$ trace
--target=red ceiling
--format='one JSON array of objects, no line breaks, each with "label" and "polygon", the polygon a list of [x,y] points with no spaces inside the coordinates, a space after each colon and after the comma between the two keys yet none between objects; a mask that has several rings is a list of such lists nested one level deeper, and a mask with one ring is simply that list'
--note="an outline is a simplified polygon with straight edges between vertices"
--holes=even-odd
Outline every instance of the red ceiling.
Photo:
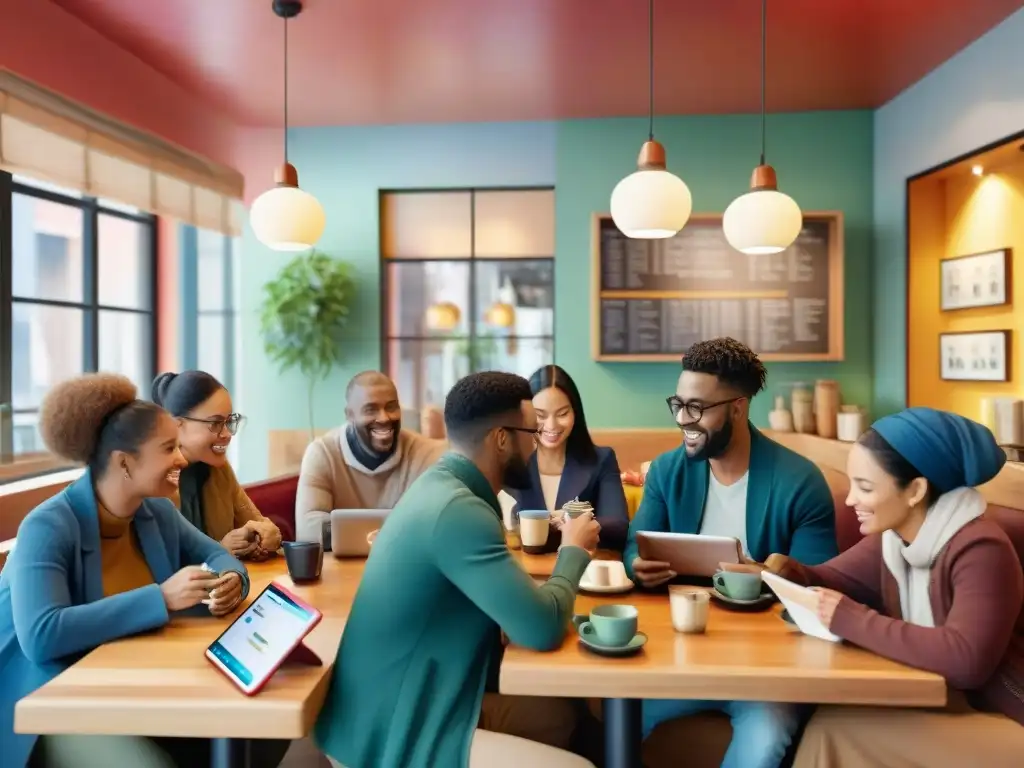
[{"label": "red ceiling", "polygon": [[[291,121],[295,125],[554,119],[643,114],[647,108],[647,4],[641,0],[306,0],[303,14],[290,23]],[[884,103],[1023,5],[1022,0],[770,0],[768,10],[768,109],[772,111],[873,107]],[[60,6],[175,81],[249,125],[272,125],[281,122],[282,22],[271,12],[271,0],[52,0]],[[755,111],[759,104],[759,4],[758,0],[656,0],[657,112],[720,113]]]}]

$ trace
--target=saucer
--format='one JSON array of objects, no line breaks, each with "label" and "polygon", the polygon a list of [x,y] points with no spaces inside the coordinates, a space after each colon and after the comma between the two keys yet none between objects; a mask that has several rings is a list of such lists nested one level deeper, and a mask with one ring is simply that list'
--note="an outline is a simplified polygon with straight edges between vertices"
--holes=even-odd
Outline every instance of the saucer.
[{"label": "saucer", "polygon": [[775,602],[775,596],[773,592],[762,593],[759,597],[749,600],[741,600],[729,597],[723,594],[713,587],[710,590],[710,595],[724,606],[742,610],[746,609],[751,610],[763,610],[768,608]]},{"label": "saucer", "polygon": [[629,643],[624,646],[607,646],[599,644],[596,641],[586,638],[582,635],[578,635],[579,641],[587,650],[599,655],[611,657],[615,657],[628,656],[639,652],[647,642],[647,635],[639,630]]},{"label": "saucer", "polygon": [[625,593],[631,591],[635,586],[632,580],[626,579],[625,583],[603,586],[598,585],[582,579],[579,584],[579,590],[596,594],[616,594]]}]

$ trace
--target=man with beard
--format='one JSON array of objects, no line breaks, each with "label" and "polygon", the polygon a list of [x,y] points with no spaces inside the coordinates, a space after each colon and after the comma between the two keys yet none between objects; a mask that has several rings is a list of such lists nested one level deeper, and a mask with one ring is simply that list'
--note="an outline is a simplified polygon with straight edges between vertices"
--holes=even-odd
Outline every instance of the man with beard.
[{"label": "man with beard", "polygon": [[302,461],[296,498],[295,515],[297,540],[321,541],[323,525],[333,509],[392,509],[408,487],[441,456],[446,447],[444,442],[401,429],[401,410],[395,385],[388,377],[378,371],[365,371],[354,376],[346,388],[346,424],[316,439],[307,447]]},{"label": "man with beard", "polygon": [[[682,432],[684,445],[655,459],[646,477],[641,505],[629,529],[624,561],[631,576],[645,588],[660,586],[676,576],[667,563],[640,559],[635,536],[639,530],[726,536],[738,539],[746,556],[760,562],[776,551],[817,565],[837,555],[834,502],[826,480],[814,463],[764,436],[748,420],[750,400],[765,387],[766,369],[754,353],[745,345],[731,338],[718,338],[693,344],[684,357],[675,395],[666,399],[672,415]],[[781,763],[800,724],[802,712],[796,705],[751,702],[650,700],[643,703],[644,736],[665,720],[711,710],[724,712],[732,719],[733,737],[722,768],[775,768]]]},{"label": "man with beard", "polygon": [[528,481],[527,460],[538,427],[527,380],[509,373],[475,373],[458,381],[446,398],[444,417],[452,449],[412,485],[390,514],[375,541],[348,618],[326,700],[315,729],[315,740],[337,766],[386,768],[495,768],[502,765],[590,766],[584,759],[538,742],[571,737],[552,732],[572,703],[555,699],[507,697],[484,693],[497,680],[503,633],[513,642],[542,652],[560,647],[573,612],[576,590],[598,540],[600,526],[589,513],[565,522],[560,551],[551,578],[540,587],[515,561],[506,546],[497,493],[503,486],[520,487]]}]

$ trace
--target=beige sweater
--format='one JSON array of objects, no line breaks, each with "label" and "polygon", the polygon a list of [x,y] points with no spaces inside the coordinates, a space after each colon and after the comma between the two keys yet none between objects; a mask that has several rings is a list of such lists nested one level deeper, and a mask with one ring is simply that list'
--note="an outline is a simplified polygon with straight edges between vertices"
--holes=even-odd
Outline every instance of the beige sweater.
[{"label": "beige sweater", "polygon": [[323,524],[333,509],[391,509],[409,486],[447,450],[447,443],[404,430],[400,431],[397,450],[386,462],[372,471],[361,465],[351,452],[343,426],[316,439],[307,447],[302,461],[296,499],[295,518],[295,535],[297,541],[321,541]]}]

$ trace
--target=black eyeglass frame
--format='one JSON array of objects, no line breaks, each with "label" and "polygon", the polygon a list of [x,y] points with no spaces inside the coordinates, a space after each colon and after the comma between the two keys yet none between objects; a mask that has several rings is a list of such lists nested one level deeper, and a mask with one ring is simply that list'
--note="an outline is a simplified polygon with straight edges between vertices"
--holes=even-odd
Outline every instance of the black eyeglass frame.
[{"label": "black eyeglass frame", "polygon": [[685,402],[675,394],[666,398],[666,402],[674,420],[676,419],[680,411],[685,410],[687,414],[692,420],[690,423],[699,423],[707,410],[726,405],[746,398],[742,396],[735,397],[708,404],[702,404],[691,401]]},{"label": "black eyeglass frame", "polygon": [[196,423],[207,424],[211,433],[216,434],[221,434],[225,428],[233,436],[237,435],[246,420],[244,415],[237,413],[233,413],[224,418],[211,418],[203,419],[185,416],[181,417],[184,420]]}]

